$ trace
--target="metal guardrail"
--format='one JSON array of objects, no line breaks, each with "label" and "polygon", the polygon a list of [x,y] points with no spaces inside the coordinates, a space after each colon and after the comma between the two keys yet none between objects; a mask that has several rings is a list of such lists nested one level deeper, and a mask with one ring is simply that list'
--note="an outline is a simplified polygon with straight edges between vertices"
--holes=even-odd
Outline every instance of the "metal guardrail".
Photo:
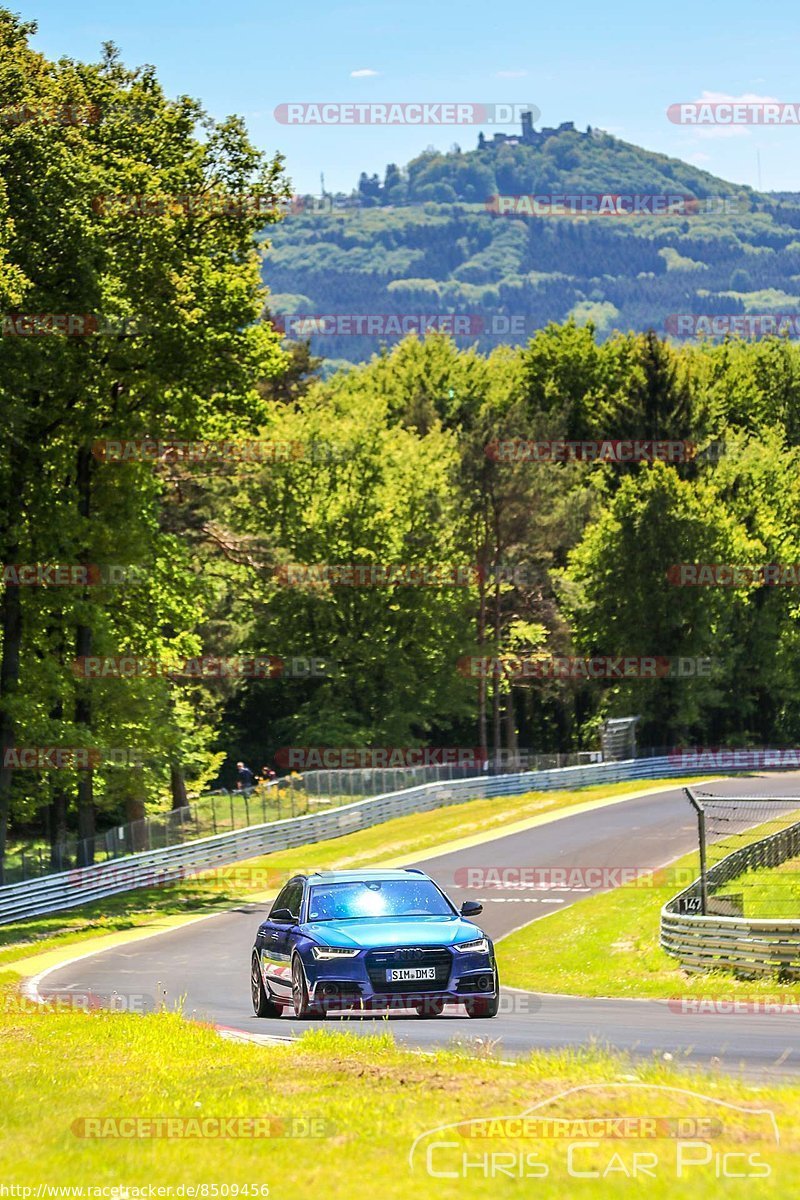
[{"label": "metal guardrail", "polygon": [[[146,816],[83,839],[73,836],[51,847],[41,843],[18,849],[0,864],[0,887],[147,851],[156,850],[303,814],[315,805],[338,806],[428,783],[474,778],[477,768],[474,762],[468,766],[456,764],[430,764],[402,767],[372,767],[308,770],[257,783],[254,787],[231,790],[222,788],[200,795],[187,806]],[[485,772],[491,775],[545,770],[602,761],[601,751],[540,754],[505,751],[486,763]]]},{"label": "metal guardrail", "polygon": [[684,774],[684,765],[667,756],[563,768],[532,773],[476,777],[449,783],[431,783],[349,804],[332,810],[295,817],[155,851],[135,854],[124,858],[0,888],[0,924],[67,909],[131,890],[165,884],[214,868],[281,850],[335,838],[397,817],[475,799],[518,795],[533,790],[567,789],[628,780],[661,778]]},{"label": "metal guardrail", "polygon": [[[702,879],[698,878],[664,905],[661,912],[660,943],[666,951],[680,959],[682,966],[693,972],[723,969],[750,976],[777,975],[787,980],[800,978],[800,919],[770,919],[684,913],[677,912],[681,902],[688,898],[702,900]],[[720,887],[751,869],[777,866],[800,854],[800,822],[734,850],[706,871],[709,896],[713,898],[712,888]]]}]

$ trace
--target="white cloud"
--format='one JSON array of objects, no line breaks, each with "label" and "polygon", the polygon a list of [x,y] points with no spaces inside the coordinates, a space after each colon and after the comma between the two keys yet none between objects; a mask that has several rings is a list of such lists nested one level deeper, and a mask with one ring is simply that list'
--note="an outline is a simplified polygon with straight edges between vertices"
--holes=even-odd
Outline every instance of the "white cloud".
[{"label": "white cloud", "polygon": [[[764,95],[752,92],[746,92],[736,96],[724,92],[708,91],[703,91],[699,100],[693,103],[715,103],[720,102],[779,103],[776,97]],[[711,139],[743,137],[750,137],[750,128],[742,125],[727,125],[723,126],[710,126],[696,127],[694,131],[701,139]]]},{"label": "white cloud", "polygon": [[349,77],[354,78],[375,77],[379,75],[379,72],[373,69],[368,68],[352,70]]},{"label": "white cloud", "polygon": [[687,161],[693,162],[699,164],[705,163],[711,161],[711,156],[701,151],[697,151],[687,156]]},{"label": "white cloud", "polygon": [[518,78],[527,77],[529,73],[527,70],[502,70],[496,72],[496,78]]}]

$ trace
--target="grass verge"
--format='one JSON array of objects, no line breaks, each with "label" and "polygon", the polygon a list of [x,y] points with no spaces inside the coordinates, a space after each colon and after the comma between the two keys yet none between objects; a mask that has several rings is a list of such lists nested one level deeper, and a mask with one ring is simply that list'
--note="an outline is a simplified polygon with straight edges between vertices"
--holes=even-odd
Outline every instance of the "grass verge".
[{"label": "grass verge", "polygon": [[[774,979],[745,980],[723,971],[696,974],[683,970],[677,960],[659,947],[661,907],[700,873],[697,852],[680,859],[665,870],[646,875],[631,884],[587,898],[521,928],[501,940],[497,947],[501,978],[506,985],[534,991],[601,997],[663,998],[783,995],[800,999],[800,983],[779,983]],[[758,873],[780,879],[780,867],[771,872]],[[739,891],[739,881],[733,881],[726,890]]]},{"label": "grass verge", "polygon": [[514,822],[558,812],[580,804],[637,793],[650,787],[687,785],[698,779],[632,781],[568,791],[531,792],[521,796],[470,801],[400,818],[334,839],[276,852],[171,885],[123,893],[86,906],[0,926],[0,967],[27,957],[100,936],[139,928],[163,917],[209,913],[276,893],[281,881],[300,870],[353,868],[382,863],[391,858],[424,854],[455,839],[483,834],[497,835]]},{"label": "grass verge", "polygon": [[[0,989],[0,1042],[2,1046],[0,1179],[8,1187],[49,1187],[118,1188],[105,1196],[136,1200],[138,1188],[172,1188],[172,1197],[198,1196],[323,1196],[328,1200],[350,1200],[357,1194],[397,1197],[419,1194],[449,1200],[535,1194],[543,1200],[608,1196],[610,1188],[655,1198],[790,1195],[800,1190],[800,1085],[749,1082],[687,1070],[656,1060],[642,1065],[593,1047],[579,1052],[537,1053],[510,1066],[463,1048],[420,1055],[398,1048],[389,1034],[372,1038],[314,1030],[291,1046],[234,1044],[205,1027],[165,1012],[137,1018],[125,1014],[27,1011]],[[542,1128],[527,1127],[521,1137],[513,1125],[473,1126],[465,1122],[516,1116],[542,1102],[536,1116],[568,1120],[627,1117],[660,1122],[656,1136],[609,1136],[570,1125],[567,1135],[542,1137]],[[451,1122],[461,1127],[422,1137],[409,1161],[416,1138]],[[313,1138],[299,1136],[316,1120]],[[249,1124],[218,1126],[238,1118]]]}]

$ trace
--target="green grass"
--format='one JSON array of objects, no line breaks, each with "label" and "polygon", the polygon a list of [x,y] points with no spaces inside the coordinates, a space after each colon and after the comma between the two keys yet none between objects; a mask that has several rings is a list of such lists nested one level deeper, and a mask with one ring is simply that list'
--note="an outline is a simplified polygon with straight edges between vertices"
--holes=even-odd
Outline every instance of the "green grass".
[{"label": "green grass", "polygon": [[[350,1200],[356,1195],[466,1200],[490,1197],[597,1198],[614,1192],[658,1198],[791,1195],[800,1190],[800,1087],[796,1084],[748,1083],[655,1060],[642,1064],[597,1048],[534,1055],[509,1066],[491,1055],[491,1024],[475,1023],[484,1052],[475,1056],[473,1045],[421,1055],[398,1048],[390,1035],[366,1037],[315,1029],[293,1045],[243,1045],[226,1041],[209,1028],[165,1012],[138,1018],[124,1014],[28,1012],[0,989],[0,1180],[4,1185],[110,1187],[140,1188],[197,1185],[268,1187],[271,1200],[284,1196]],[[609,1138],[577,1146],[576,1170],[613,1172],[606,1178],[571,1178],[567,1172],[567,1139],[468,1137],[471,1119],[516,1116],[540,1101],[548,1101],[546,1116],[570,1119],[625,1116],[714,1119],[723,1122],[708,1143],[710,1161],[676,1178],[677,1138]],[[322,1118],[319,1138],[85,1137],[86,1121],[101,1119],[106,1132],[122,1119],[274,1118],[284,1122]],[[425,1171],[425,1150],[435,1141],[455,1143],[434,1151],[433,1170],[444,1171],[500,1154],[546,1166],[546,1178],[489,1178],[473,1165],[462,1178],[432,1178]],[[755,1155],[749,1168],[738,1157],[730,1163],[737,1173],[766,1163],[769,1179],[718,1179],[722,1152]],[[654,1178],[627,1179],[634,1153],[655,1155]],[[422,1138],[411,1167],[408,1157],[415,1138],[450,1122],[464,1130]],[[773,1112],[780,1135],[779,1147],[767,1116],[723,1108],[720,1102]],[[589,1087],[594,1089],[563,1096],[568,1089]]]},{"label": "green grass", "polygon": [[725,885],[724,891],[739,892],[743,894],[745,915],[756,918],[773,918],[794,919],[800,917],[800,858],[795,858],[773,868],[765,868],[746,872]]},{"label": "green grass", "polygon": [[[680,859],[667,870],[639,880],[638,886],[625,886],[583,900],[528,925],[503,939],[497,946],[502,982],[522,989],[592,996],[617,996],[637,998],[671,998],[680,996],[773,995],[777,992],[800,998],[800,983],[780,984],[774,979],[744,980],[722,971],[691,973],[683,970],[678,961],[659,947],[661,907],[700,873],[697,852]],[[780,867],[770,872],[757,872],[760,893],[766,895],[767,876],[780,880]],[[724,892],[741,890],[742,877],[725,885]],[[789,885],[797,896],[797,874]],[[747,915],[758,915],[749,905]]]},{"label": "green grass", "polygon": [[283,879],[302,869],[353,868],[377,863],[396,856],[426,852],[450,840],[486,832],[500,831],[513,821],[555,812],[592,800],[634,793],[668,783],[677,787],[697,779],[659,781],[630,781],[569,791],[531,792],[522,796],[475,800],[400,818],[334,839],[267,855],[218,870],[210,878],[201,876],[173,885],[127,892],[83,907],[0,926],[0,966],[35,953],[148,924],[160,916],[203,913],[226,909],[265,891],[276,893]]}]

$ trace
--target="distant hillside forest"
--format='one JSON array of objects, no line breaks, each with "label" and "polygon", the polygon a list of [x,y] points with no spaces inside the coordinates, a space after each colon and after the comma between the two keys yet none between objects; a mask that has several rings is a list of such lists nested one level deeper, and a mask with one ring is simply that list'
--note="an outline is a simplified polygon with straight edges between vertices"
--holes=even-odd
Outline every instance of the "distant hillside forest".
[{"label": "distant hillside forest", "polygon": [[[485,352],[502,342],[521,344],[550,321],[592,322],[601,339],[615,330],[656,331],[662,335],[687,336],[675,317],[692,314],[728,317],[797,314],[800,288],[800,195],[764,195],[720,179],[689,164],[624,143],[599,130],[578,131],[564,126],[530,142],[503,135],[473,151],[423,152],[403,169],[389,163],[382,179],[364,174],[351,196],[296,197],[282,225],[272,231],[262,274],[271,291],[269,314],[461,314],[472,319],[459,345],[475,343]],[[671,214],[556,216],[497,212],[497,196],[621,195],[698,198],[699,204]],[[291,337],[311,336],[312,352],[336,363],[365,361],[395,336],[342,333],[320,337],[313,322],[288,322]]]}]

